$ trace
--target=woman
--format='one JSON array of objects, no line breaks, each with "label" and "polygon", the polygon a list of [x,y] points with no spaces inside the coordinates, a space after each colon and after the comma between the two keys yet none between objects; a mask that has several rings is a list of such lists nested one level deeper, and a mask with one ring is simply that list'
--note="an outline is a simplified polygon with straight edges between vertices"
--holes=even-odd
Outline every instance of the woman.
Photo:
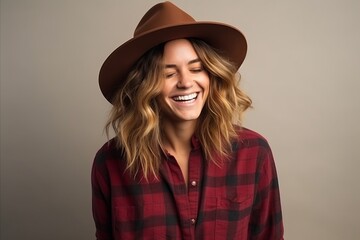
[{"label": "woman", "polygon": [[276,170],[270,148],[265,139],[258,134],[241,126],[241,114],[252,105],[249,97],[239,89],[236,71],[243,62],[246,52],[246,40],[240,31],[226,24],[210,22],[198,22],[170,2],[163,2],[152,7],[139,22],[132,39],[123,44],[108,57],[101,68],[99,80],[102,93],[113,106],[106,130],[113,128],[116,136],[103,146],[96,155],[92,171],[93,209],[97,239],[283,239],[283,226]]}]

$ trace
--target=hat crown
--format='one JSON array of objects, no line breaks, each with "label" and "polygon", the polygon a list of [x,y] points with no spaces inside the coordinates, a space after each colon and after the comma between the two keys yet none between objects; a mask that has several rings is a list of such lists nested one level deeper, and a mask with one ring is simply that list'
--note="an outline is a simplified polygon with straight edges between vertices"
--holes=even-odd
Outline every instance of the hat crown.
[{"label": "hat crown", "polygon": [[150,8],[142,18],[138,24],[134,32],[134,38],[148,32],[155,31],[153,30],[159,29],[170,26],[178,25],[196,23],[195,19],[179,8],[170,2],[165,2],[154,5],[151,9]]}]

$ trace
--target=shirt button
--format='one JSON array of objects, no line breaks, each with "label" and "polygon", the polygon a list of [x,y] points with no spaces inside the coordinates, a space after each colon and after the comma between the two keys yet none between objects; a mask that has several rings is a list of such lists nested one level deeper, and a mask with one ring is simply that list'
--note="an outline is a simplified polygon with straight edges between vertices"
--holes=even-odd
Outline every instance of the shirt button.
[{"label": "shirt button", "polygon": [[196,181],[192,181],[191,184],[193,187],[197,186],[197,182]]},{"label": "shirt button", "polygon": [[195,225],[196,221],[193,217],[190,221],[192,225]]}]

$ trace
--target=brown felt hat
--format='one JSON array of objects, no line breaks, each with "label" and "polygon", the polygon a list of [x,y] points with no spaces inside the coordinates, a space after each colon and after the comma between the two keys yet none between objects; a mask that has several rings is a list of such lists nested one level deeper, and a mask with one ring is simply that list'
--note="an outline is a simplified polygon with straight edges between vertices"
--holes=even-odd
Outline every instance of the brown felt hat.
[{"label": "brown felt hat", "polygon": [[102,65],[99,75],[99,83],[101,91],[107,100],[111,103],[115,92],[119,89],[126,78],[131,68],[141,56],[153,47],[161,43],[176,39],[185,38],[197,38],[202,40],[222,52],[224,56],[234,63],[238,70],[245,57],[247,49],[247,45],[245,37],[238,29],[226,24],[216,22],[202,21],[197,21],[185,12],[170,2],[164,2],[155,5],[147,11],[138,24],[135,30],[133,38],[124,43],[111,53]]}]

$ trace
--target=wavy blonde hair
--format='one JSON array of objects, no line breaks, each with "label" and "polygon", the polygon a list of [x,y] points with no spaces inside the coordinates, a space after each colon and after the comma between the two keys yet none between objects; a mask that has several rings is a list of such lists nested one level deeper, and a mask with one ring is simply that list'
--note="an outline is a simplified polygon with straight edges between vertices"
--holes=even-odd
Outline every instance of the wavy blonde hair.
[{"label": "wavy blonde hair", "polygon": [[[161,119],[159,106],[155,98],[160,95],[163,84],[163,67],[162,60],[164,44],[160,44],[149,51],[140,59],[132,69],[124,83],[114,97],[113,104],[108,121],[105,127],[108,136],[111,126],[116,134],[117,145],[123,152],[126,159],[127,170],[135,177],[141,171],[145,180],[152,174],[157,178],[161,162],[163,149],[161,129]],[[240,78],[233,64],[224,57],[217,51],[201,40],[195,39],[189,39],[209,76],[210,84],[209,94],[199,119],[195,134],[198,138],[202,146],[205,158],[218,164],[212,156],[216,154],[224,159],[228,158],[231,153],[231,142],[237,135],[236,130],[237,126],[241,126],[242,115],[245,110],[251,106],[251,100],[238,86]]]}]

